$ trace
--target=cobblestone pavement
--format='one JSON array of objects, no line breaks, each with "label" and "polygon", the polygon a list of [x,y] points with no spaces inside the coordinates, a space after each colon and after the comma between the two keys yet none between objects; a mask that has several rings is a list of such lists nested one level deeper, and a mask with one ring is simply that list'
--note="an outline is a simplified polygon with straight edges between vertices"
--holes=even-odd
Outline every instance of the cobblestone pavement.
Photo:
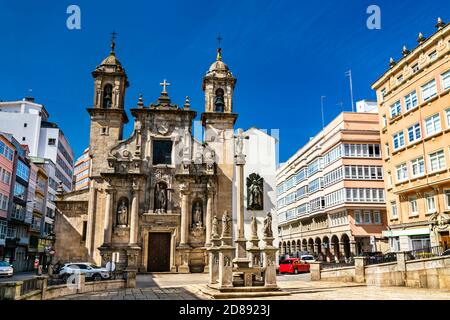
[{"label": "cobblestone pavement", "polygon": [[[267,300],[287,299],[292,300],[435,300],[450,300],[450,291],[399,287],[387,287],[369,286],[353,283],[331,282],[313,282],[309,280],[309,274],[304,275],[278,276],[278,282],[280,287],[292,294],[290,296],[278,297],[256,298]],[[59,299],[80,300],[186,300],[211,299],[199,291],[209,278],[207,274],[191,274],[187,275],[173,274],[148,274],[137,276],[137,289],[126,289],[69,296]]]}]

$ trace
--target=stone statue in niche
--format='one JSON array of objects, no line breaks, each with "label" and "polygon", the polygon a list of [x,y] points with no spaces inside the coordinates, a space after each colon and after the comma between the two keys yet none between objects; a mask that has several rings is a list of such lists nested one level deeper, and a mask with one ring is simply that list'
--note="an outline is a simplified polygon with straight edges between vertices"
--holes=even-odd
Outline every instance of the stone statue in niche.
[{"label": "stone statue in niche", "polygon": [[266,217],[264,220],[264,226],[263,230],[264,238],[271,238],[273,237],[272,226],[272,217],[270,212],[268,212]]},{"label": "stone statue in niche", "polygon": [[212,238],[217,238],[219,237],[218,224],[218,220],[216,214],[213,218],[212,223],[212,235],[211,233]]},{"label": "stone statue in niche", "polygon": [[203,214],[202,205],[200,201],[196,201],[193,206],[193,227],[199,227],[199,228],[203,227]]},{"label": "stone statue in niche", "polygon": [[119,201],[119,205],[117,211],[117,225],[122,226],[126,226],[128,223],[128,203],[127,199],[123,198]]},{"label": "stone statue in niche", "polygon": [[231,219],[227,211],[225,211],[222,217],[222,238],[231,236]]},{"label": "stone statue in niche", "polygon": [[263,193],[264,183],[264,179],[259,175],[253,172],[247,179],[247,210],[264,210],[264,205],[263,201],[264,197]]},{"label": "stone statue in niche", "polygon": [[165,213],[167,209],[167,185],[164,183],[159,183],[156,185],[155,192],[155,204],[154,208],[156,213]]}]

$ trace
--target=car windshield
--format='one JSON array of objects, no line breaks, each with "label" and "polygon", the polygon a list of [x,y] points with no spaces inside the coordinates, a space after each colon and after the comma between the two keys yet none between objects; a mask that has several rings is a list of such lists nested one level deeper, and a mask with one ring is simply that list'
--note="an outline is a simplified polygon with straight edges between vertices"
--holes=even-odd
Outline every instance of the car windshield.
[{"label": "car windshield", "polygon": [[0,267],[8,267],[11,265],[8,263],[3,261],[1,262],[0,263]]},{"label": "car windshield", "polygon": [[302,257],[303,260],[313,260],[315,259],[311,256],[305,256],[307,257]]},{"label": "car windshield", "polygon": [[292,264],[292,260],[285,260],[280,263],[282,264]]}]

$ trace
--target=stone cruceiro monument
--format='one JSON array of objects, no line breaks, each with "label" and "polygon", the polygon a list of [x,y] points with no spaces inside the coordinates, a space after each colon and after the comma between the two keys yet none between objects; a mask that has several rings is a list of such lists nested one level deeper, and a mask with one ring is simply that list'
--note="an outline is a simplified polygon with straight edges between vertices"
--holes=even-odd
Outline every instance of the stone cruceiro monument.
[{"label": "stone cruceiro monument", "polygon": [[[245,237],[244,230],[244,173],[245,157],[242,146],[243,142],[247,138],[242,130],[238,129],[235,137],[235,163],[237,175],[237,235],[233,247],[232,240],[232,220],[226,211],[222,216],[222,231],[220,237],[218,230],[218,218],[214,217],[212,223],[212,245],[208,248],[209,256],[209,284],[201,291],[216,298],[250,297],[288,295],[288,293],[281,291],[277,284],[276,271],[276,255],[277,249],[273,245],[272,216],[269,212],[264,220],[263,226],[263,247],[259,245],[261,239],[258,238],[258,224],[254,215],[251,220],[251,234],[248,241]],[[256,197],[263,198],[255,192]]]}]

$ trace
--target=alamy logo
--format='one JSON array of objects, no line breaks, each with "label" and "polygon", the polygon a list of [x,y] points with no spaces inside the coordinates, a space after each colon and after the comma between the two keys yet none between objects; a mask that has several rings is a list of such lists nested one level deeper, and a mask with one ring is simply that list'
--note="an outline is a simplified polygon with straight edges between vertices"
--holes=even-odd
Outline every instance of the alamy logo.
[{"label": "alamy logo", "polygon": [[370,15],[367,20],[366,24],[368,29],[371,30],[380,30],[381,28],[381,10],[379,6],[375,5],[370,5],[367,9],[366,13]]},{"label": "alamy logo", "polygon": [[81,10],[79,6],[77,5],[71,5],[67,7],[66,13],[69,14],[69,15],[66,21],[66,25],[69,30],[80,30],[81,28]]}]

